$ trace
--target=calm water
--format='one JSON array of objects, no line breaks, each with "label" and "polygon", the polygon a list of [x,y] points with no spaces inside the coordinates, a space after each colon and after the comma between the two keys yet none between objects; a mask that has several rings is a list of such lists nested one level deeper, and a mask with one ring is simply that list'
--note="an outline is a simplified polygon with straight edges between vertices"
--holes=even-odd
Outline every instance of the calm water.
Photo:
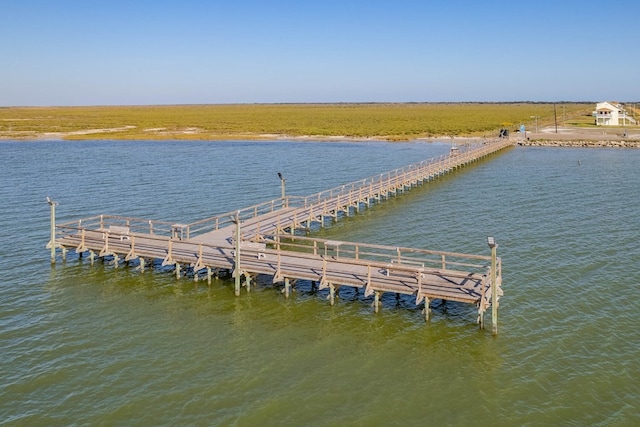
[{"label": "calm water", "polygon": [[640,150],[514,148],[319,232],[322,237],[463,252],[489,254],[485,237],[495,235],[503,261],[505,297],[501,300],[498,337],[477,329],[472,306],[435,301],[429,325],[409,299],[385,298],[381,313],[373,315],[370,301],[346,292],[333,308],[322,293],[312,294],[303,284],[288,301],[270,284],[235,298],[232,283],[218,280],[210,286],[156,271],[140,272],[72,258],[51,268],[47,251],[49,211],[45,195],[59,200],[58,221],[105,213],[187,222],[280,196],[279,170],[286,177],[288,194],[305,195],[448,152],[447,143],[308,143],[280,142],[68,142],[0,143],[0,425],[177,425],[296,426],[521,425],[640,426],[640,298],[640,185]]}]

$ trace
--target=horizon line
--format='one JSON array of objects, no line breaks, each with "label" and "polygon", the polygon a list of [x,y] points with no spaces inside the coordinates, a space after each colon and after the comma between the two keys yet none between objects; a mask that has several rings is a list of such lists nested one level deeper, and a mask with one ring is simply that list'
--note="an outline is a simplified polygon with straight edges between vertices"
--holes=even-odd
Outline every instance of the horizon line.
[{"label": "horizon line", "polygon": [[[18,108],[68,108],[91,107],[153,107],[176,106],[223,106],[246,105],[298,105],[302,106],[307,105],[413,105],[444,104],[591,104],[601,102],[615,102],[613,101],[595,101],[591,100],[571,101],[562,100],[556,101],[535,101],[520,100],[516,101],[347,101],[325,102],[244,102],[200,103],[170,103],[148,104],[80,104],[58,105],[51,104],[47,105],[12,105],[0,106],[1,109]],[[614,101],[624,104],[640,103],[640,101]]]}]

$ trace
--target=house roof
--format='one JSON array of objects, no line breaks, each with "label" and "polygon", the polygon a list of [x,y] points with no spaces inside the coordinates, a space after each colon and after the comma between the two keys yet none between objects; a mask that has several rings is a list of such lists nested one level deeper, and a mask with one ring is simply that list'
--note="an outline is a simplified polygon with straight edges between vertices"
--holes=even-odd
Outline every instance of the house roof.
[{"label": "house roof", "polygon": [[622,105],[617,102],[613,102],[605,101],[596,104],[596,111],[605,110],[611,111],[623,109]]}]

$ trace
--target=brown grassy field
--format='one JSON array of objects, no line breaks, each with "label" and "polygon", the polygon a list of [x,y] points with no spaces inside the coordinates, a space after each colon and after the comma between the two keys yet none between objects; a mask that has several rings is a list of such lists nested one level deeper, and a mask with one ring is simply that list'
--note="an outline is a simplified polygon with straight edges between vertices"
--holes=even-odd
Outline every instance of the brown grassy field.
[{"label": "brown grassy field", "polygon": [[[554,124],[554,104],[538,103],[442,103],[374,104],[258,104],[212,105],[137,106],[55,107],[20,107],[0,108],[0,139],[36,139],[40,138],[148,140],[153,139],[271,139],[279,137],[346,138],[368,138],[392,140],[405,140],[444,136],[493,136],[502,126],[513,130],[523,123],[530,130],[534,128],[534,117],[538,116],[538,126]],[[562,103],[556,107],[558,121],[577,123],[593,122],[590,114],[594,104]]]}]

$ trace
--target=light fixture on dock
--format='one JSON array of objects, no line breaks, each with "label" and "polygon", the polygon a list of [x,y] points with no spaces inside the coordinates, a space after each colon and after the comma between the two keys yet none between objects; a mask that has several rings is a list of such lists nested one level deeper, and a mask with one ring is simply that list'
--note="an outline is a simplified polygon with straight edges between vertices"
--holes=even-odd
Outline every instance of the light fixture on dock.
[{"label": "light fixture on dock", "polygon": [[277,172],[277,175],[278,177],[281,181],[281,196],[283,204],[287,205],[286,204],[285,202],[286,200],[286,180],[281,173],[282,172]]},{"label": "light fixture on dock", "polygon": [[487,237],[487,242],[489,247],[493,249],[496,245],[494,237]]}]

